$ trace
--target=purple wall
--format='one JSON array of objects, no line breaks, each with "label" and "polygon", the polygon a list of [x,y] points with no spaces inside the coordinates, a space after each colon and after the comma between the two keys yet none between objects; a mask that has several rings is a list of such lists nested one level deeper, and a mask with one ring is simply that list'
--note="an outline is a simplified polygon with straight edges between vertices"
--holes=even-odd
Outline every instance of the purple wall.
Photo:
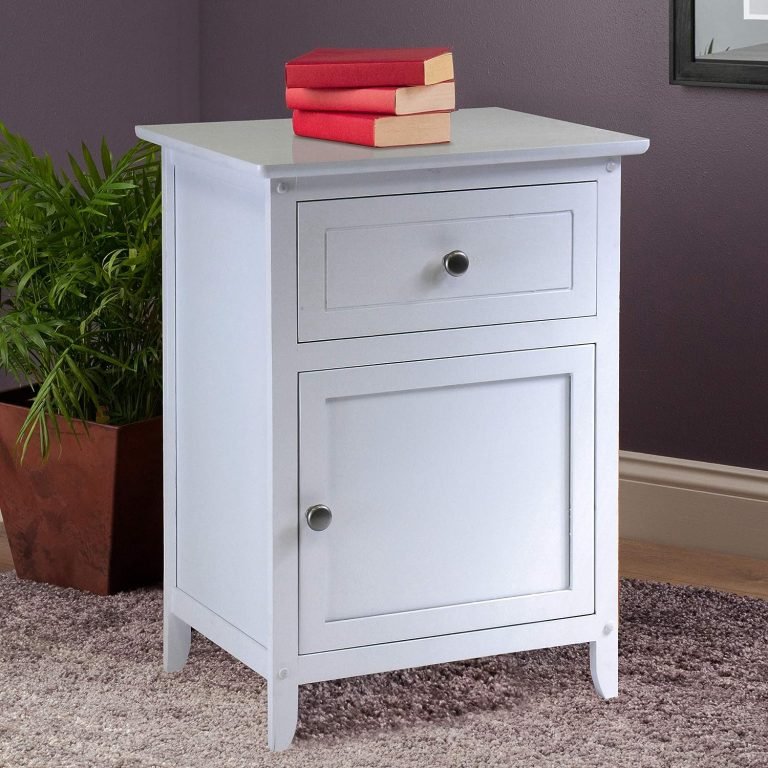
[{"label": "purple wall", "polygon": [[0,7],[0,119],[12,131],[24,134],[38,151],[48,151],[62,163],[68,150],[78,153],[81,140],[96,146],[105,135],[116,152],[126,150],[136,139],[133,129],[136,123],[151,122],[193,121],[199,119],[199,0],[69,0],[60,3],[49,0],[2,0]]},{"label": "purple wall", "polygon": [[[82,140],[95,149],[105,135],[115,153],[124,151],[135,141],[134,124],[199,120],[200,105],[199,72],[199,0],[69,0],[60,3],[49,0],[2,0],[0,7],[0,120],[11,130],[24,135],[38,152],[49,152],[60,165],[66,164],[66,151],[78,155]],[[14,383],[0,370],[0,390]]]},{"label": "purple wall", "polygon": [[543,3],[455,0],[411,0],[269,3],[264,0],[201,0],[201,109],[204,120],[287,116],[282,95],[282,61],[316,46],[393,46],[447,44],[455,50],[459,106],[502,106],[651,137],[650,153],[625,161],[623,222],[621,446],[628,450],[768,469],[768,91],[679,87],[668,84],[668,0],[623,4],[613,0],[563,0]]},{"label": "purple wall", "polygon": [[288,116],[283,106],[282,62],[315,46],[386,46],[448,44],[455,50],[459,107],[497,105],[649,136],[653,144],[648,155],[626,161],[624,175],[621,444],[624,449],[768,469],[768,130],[768,92],[670,86],[668,82],[668,0],[623,4],[612,0],[564,0],[541,3],[511,3],[506,0],[419,0],[340,0],[336,3],[249,0],[80,0],[3,0],[0,16],[0,119],[58,157],[84,139],[95,143],[104,133],[119,150],[132,142],[134,123]]}]

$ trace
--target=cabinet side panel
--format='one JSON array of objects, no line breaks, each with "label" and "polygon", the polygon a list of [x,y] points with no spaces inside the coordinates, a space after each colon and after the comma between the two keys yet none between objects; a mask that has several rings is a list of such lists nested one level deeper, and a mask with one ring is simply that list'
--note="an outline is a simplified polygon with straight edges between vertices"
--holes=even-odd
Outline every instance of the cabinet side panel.
[{"label": "cabinet side panel", "polygon": [[181,590],[266,647],[268,635],[267,595],[269,479],[271,475],[268,447],[269,423],[269,379],[267,271],[263,249],[264,197],[257,181],[186,159],[176,166],[176,298],[177,584]]}]

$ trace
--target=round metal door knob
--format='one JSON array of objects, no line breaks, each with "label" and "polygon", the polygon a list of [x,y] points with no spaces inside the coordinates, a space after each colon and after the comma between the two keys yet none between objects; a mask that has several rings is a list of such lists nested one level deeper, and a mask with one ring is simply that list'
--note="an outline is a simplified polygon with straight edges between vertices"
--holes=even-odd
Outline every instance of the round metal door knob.
[{"label": "round metal door knob", "polygon": [[322,504],[310,506],[306,513],[306,518],[308,526],[315,531],[322,531],[327,529],[330,525],[332,521],[332,513],[329,507]]},{"label": "round metal door knob", "polygon": [[443,256],[443,265],[447,273],[453,277],[457,277],[466,273],[470,265],[469,257],[463,251],[455,250]]}]

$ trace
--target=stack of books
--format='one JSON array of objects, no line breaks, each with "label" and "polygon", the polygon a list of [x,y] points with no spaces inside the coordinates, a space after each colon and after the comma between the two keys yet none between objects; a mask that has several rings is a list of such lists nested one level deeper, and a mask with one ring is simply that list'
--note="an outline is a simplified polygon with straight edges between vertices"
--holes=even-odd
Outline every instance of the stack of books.
[{"label": "stack of books", "polygon": [[293,128],[296,135],[380,147],[450,142],[450,114],[455,108],[455,90],[452,52],[445,48],[413,48],[409,49],[316,49],[286,63],[286,104],[293,112]]}]

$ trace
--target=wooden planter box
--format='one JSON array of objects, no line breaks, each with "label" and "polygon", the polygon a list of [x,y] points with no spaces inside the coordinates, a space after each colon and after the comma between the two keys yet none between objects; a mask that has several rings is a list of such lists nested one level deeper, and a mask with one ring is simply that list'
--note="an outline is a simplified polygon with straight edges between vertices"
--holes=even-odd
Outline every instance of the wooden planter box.
[{"label": "wooden planter box", "polygon": [[17,435],[27,413],[28,390],[17,390],[0,394],[0,508],[18,578],[85,590],[103,595],[154,583],[162,579],[162,418],[157,418],[121,427],[89,423],[87,432],[81,424],[73,431],[60,419],[61,445],[53,438],[49,460],[41,461],[35,436],[22,465],[18,462]]}]

